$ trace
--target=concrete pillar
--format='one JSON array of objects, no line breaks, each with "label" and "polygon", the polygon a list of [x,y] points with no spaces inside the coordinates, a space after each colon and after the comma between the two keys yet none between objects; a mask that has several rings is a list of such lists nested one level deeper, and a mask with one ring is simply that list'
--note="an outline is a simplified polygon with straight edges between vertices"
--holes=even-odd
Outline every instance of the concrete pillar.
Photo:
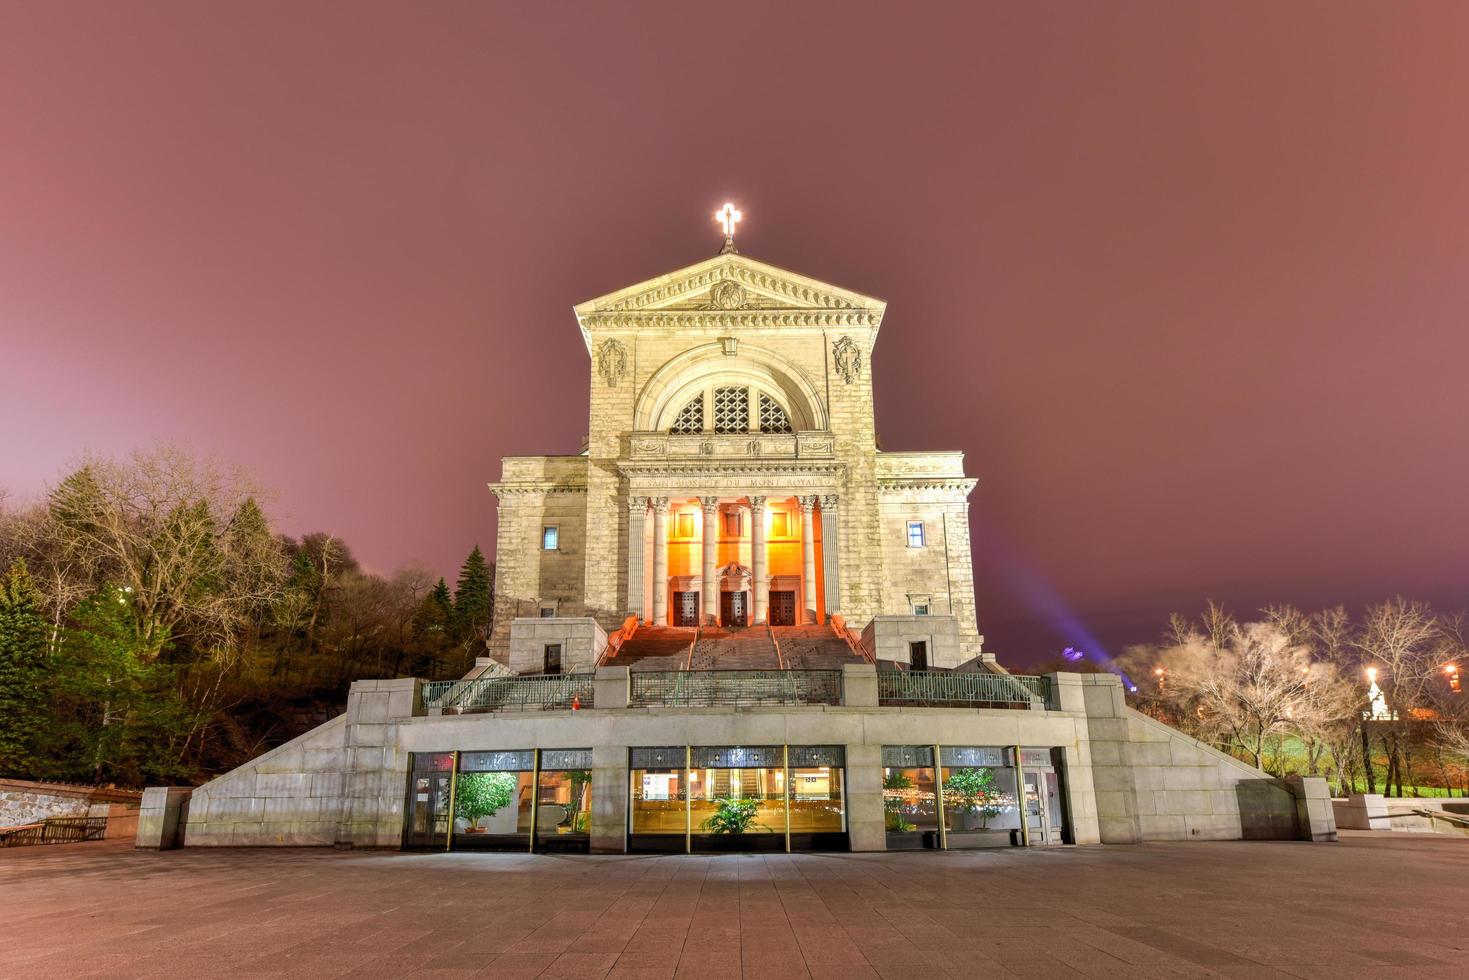
[{"label": "concrete pillar", "polygon": [[820,497],[822,537],[822,560],[821,564],[824,587],[824,608],[827,619],[840,612],[839,539],[838,496],[834,494]]},{"label": "concrete pillar", "polygon": [[882,779],[882,746],[875,744],[848,744],[846,748],[847,820],[852,851],[886,851],[886,835]]},{"label": "concrete pillar", "polygon": [[625,666],[602,666],[595,671],[593,707],[597,709],[619,709],[628,707],[630,695],[630,675],[629,668]]},{"label": "concrete pillar", "polygon": [[592,853],[625,853],[627,845],[626,832],[629,791],[628,747],[623,745],[594,744],[592,748],[592,762],[590,848]]},{"label": "concrete pillar", "polygon": [[1348,796],[1344,805],[1340,811],[1341,818],[1338,825],[1343,829],[1364,830],[1391,830],[1391,823],[1385,797],[1381,794],[1354,794]]},{"label": "concrete pillar", "polygon": [[187,804],[193,791],[192,787],[151,787],[144,790],[138,817],[134,848],[154,850],[173,849],[182,846],[187,819]]},{"label": "concrete pillar", "polygon": [[752,588],[753,624],[763,624],[768,622],[768,561],[766,531],[766,508],[767,498],[763,496],[750,496],[752,556]]},{"label": "concrete pillar", "polygon": [[1050,710],[1085,713],[1086,707],[1081,675],[1070,673],[1058,673],[1045,674],[1049,681],[1049,698],[1046,708]]},{"label": "concrete pillar", "polygon": [[797,499],[801,509],[802,521],[802,573],[804,595],[802,623],[816,623],[816,574],[813,512],[818,498],[814,496],[802,496]]},{"label": "concrete pillar", "polygon": [[1298,835],[1301,840],[1319,842],[1334,842],[1338,840],[1337,827],[1329,787],[1324,777],[1288,776],[1286,782],[1296,800],[1298,821]]},{"label": "concrete pillar", "polygon": [[856,664],[848,663],[842,665],[843,680],[842,705],[850,707],[879,707],[879,692],[877,672],[875,665],[864,663]]},{"label": "concrete pillar", "polygon": [[699,498],[703,513],[702,563],[703,599],[703,621],[706,625],[717,622],[719,615],[719,584],[716,578],[716,568],[718,537],[719,497],[706,496]]},{"label": "concrete pillar", "polygon": [[628,512],[628,552],[626,585],[628,613],[643,621],[646,615],[644,589],[644,544],[648,504],[648,498],[643,496],[629,496],[627,500]]},{"label": "concrete pillar", "polygon": [[667,497],[656,497],[651,500],[653,519],[653,546],[652,619],[658,625],[668,625],[668,558],[667,551],[668,541],[667,524],[669,501]]}]

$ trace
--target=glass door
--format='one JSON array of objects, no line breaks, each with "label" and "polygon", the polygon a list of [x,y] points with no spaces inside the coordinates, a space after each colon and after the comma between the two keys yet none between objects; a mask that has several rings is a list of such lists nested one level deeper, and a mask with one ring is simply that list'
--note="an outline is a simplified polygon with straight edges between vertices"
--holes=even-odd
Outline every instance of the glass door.
[{"label": "glass door", "polygon": [[407,799],[405,808],[406,816],[403,846],[407,848],[426,849],[441,849],[446,846],[449,829],[449,798],[453,762],[452,753],[413,753]]}]

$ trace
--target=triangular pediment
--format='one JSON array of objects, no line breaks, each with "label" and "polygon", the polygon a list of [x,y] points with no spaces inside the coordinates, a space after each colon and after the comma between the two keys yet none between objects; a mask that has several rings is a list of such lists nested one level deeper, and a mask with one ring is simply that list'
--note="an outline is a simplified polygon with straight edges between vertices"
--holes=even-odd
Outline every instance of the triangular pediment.
[{"label": "triangular pediment", "polygon": [[700,263],[636,284],[573,307],[584,327],[589,319],[613,316],[623,319],[641,314],[651,315],[705,311],[721,314],[773,311],[828,313],[862,313],[879,321],[886,305],[882,301],[736,254],[726,253]]}]

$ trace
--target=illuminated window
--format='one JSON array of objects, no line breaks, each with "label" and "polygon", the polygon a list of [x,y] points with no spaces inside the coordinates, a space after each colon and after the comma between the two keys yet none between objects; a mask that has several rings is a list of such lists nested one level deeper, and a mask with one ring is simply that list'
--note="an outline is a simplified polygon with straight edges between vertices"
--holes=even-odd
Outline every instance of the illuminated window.
[{"label": "illuminated window", "polygon": [[555,525],[544,525],[542,535],[542,546],[544,551],[557,550],[559,537],[559,526]]},{"label": "illuminated window", "polygon": [[771,517],[771,535],[774,537],[786,537],[789,533],[789,528],[788,513],[781,511],[774,511]]},{"label": "illuminated window", "polygon": [[907,524],[907,543],[909,547],[925,547],[925,526],[923,521],[909,521]]},{"label": "illuminated window", "polygon": [[694,535],[694,518],[692,514],[686,513],[681,513],[677,515],[676,528],[676,536],[682,538],[692,538]]},{"label": "illuminated window", "polygon": [[740,433],[749,431],[749,390],[744,387],[719,387],[714,390],[713,406],[714,420],[714,432],[719,433]]},{"label": "illuminated window", "polygon": [[742,516],[740,511],[729,511],[724,514],[725,522],[725,534],[729,537],[739,537],[742,533]]},{"label": "illuminated window", "polygon": [[704,428],[704,420],[703,397],[702,393],[686,405],[675,419],[670,431],[676,434],[701,433]]},{"label": "illuminated window", "polygon": [[792,429],[789,418],[784,408],[778,403],[767,395],[760,393],[759,400],[760,430],[764,432],[779,433],[790,433]]}]

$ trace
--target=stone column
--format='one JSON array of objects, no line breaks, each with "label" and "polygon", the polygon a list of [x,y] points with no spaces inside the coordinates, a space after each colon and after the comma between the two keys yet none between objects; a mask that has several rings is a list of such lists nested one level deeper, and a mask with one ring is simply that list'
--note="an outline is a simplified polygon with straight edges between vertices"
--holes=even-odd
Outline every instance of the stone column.
[{"label": "stone column", "polygon": [[644,584],[644,544],[648,503],[648,498],[643,496],[629,496],[627,500],[628,512],[628,551],[626,588],[628,613],[645,622],[646,614]]},{"label": "stone column", "polygon": [[591,853],[622,853],[626,851],[627,816],[629,775],[627,745],[598,744],[592,746],[592,781],[591,786],[590,847]]},{"label": "stone column", "polygon": [[822,537],[822,559],[821,564],[824,586],[824,601],[825,613],[828,619],[840,611],[840,596],[838,532],[838,496],[834,494],[820,497]]},{"label": "stone column", "polygon": [[766,534],[766,496],[750,496],[751,518],[752,617],[751,621],[754,625],[768,623],[768,568]]},{"label": "stone column", "polygon": [[801,509],[802,521],[802,558],[804,599],[802,623],[816,623],[816,572],[813,512],[817,501],[816,496],[802,496],[797,499]]},{"label": "stone column", "polygon": [[658,625],[668,626],[668,586],[667,523],[669,500],[665,497],[658,497],[651,500],[653,515],[653,566],[652,599],[653,621]]},{"label": "stone column", "polygon": [[699,498],[703,512],[702,571],[703,587],[703,621],[706,625],[717,622],[719,614],[719,584],[716,579],[719,503],[719,497],[708,496]]}]

